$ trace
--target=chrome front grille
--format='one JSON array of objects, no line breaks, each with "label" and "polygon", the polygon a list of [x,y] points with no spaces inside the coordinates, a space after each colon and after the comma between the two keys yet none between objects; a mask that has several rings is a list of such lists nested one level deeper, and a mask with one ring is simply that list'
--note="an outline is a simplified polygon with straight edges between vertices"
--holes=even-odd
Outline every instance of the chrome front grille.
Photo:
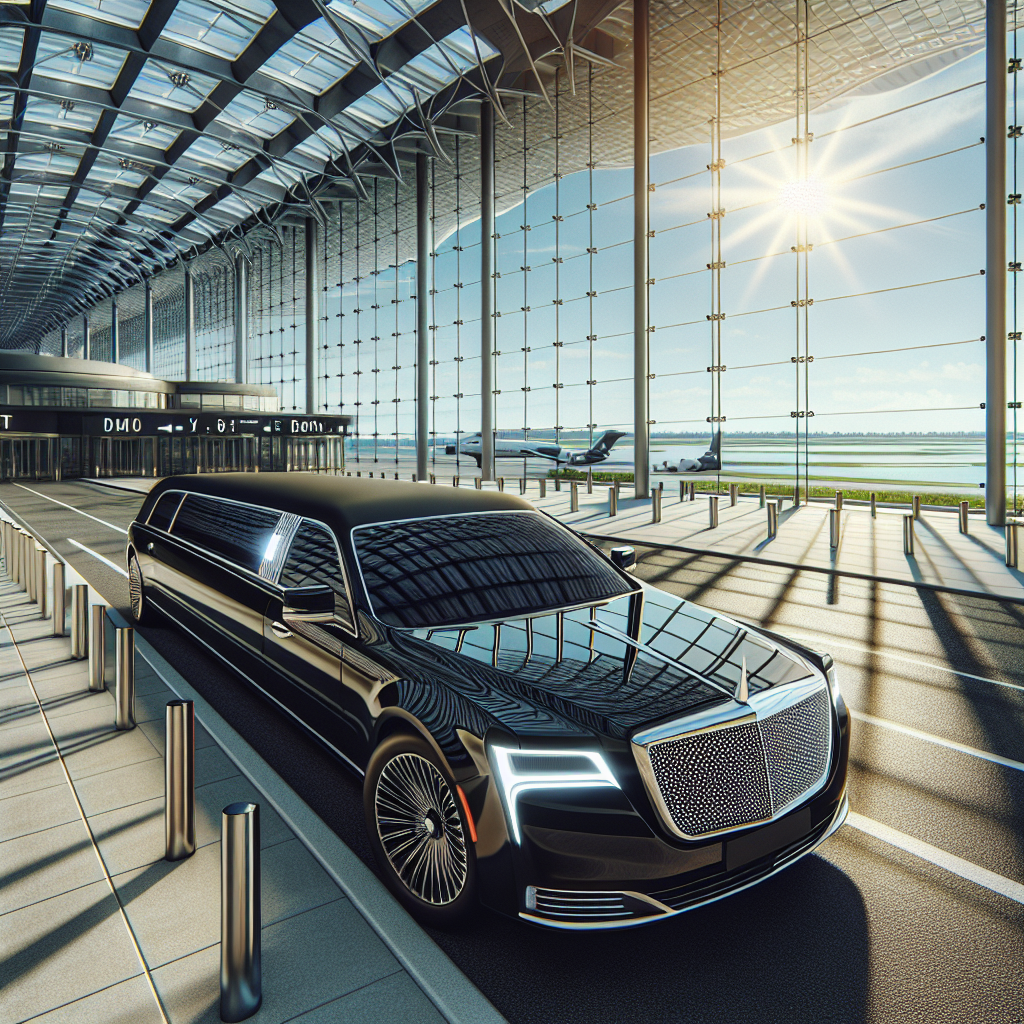
[{"label": "chrome front grille", "polygon": [[717,713],[708,713],[634,736],[634,750],[649,792],[670,830],[684,838],[699,838],[769,821],[824,785],[831,757],[831,701],[827,688],[818,679],[752,695],[749,706],[729,705]]},{"label": "chrome front grille", "polygon": [[545,918],[570,922],[579,922],[633,917],[633,912],[625,906],[624,894],[619,891],[594,891],[558,890],[528,886],[526,898],[527,910]]}]

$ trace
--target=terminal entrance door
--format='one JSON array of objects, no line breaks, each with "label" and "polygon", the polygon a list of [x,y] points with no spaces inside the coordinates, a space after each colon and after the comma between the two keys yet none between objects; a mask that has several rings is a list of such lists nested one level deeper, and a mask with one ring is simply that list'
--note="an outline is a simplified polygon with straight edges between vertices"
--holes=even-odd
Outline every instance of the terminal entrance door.
[{"label": "terminal entrance door", "polygon": [[56,457],[60,439],[47,437],[8,437],[0,438],[0,481],[49,479],[53,478],[58,461]]}]

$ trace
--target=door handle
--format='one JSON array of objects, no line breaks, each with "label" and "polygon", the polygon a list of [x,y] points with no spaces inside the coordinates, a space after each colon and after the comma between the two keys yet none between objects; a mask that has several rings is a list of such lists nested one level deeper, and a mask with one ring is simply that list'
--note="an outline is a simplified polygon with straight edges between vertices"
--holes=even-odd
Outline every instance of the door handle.
[{"label": "door handle", "polygon": [[279,638],[283,639],[291,637],[294,634],[283,624],[276,621],[271,621],[271,628],[274,634]]}]

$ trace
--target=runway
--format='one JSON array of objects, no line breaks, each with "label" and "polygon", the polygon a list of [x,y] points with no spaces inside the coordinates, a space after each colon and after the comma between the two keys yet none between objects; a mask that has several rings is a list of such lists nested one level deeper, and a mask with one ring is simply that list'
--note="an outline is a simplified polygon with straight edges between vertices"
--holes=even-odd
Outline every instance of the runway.
[{"label": "runway", "polygon": [[[866,581],[845,581],[837,603],[827,604],[827,579],[817,574],[649,548],[638,550],[640,578],[706,606],[798,637],[834,654],[845,699],[856,715],[850,778],[851,823],[799,864],[741,894],[654,926],[613,933],[578,934],[542,931],[485,912],[469,930],[430,934],[510,1021],[1021,1021],[1024,1012],[1024,607],[991,599],[970,598]],[[360,784],[343,766],[186,638],[169,628],[153,628],[144,634],[359,856],[372,863],[365,839]],[[81,483],[0,485],[0,500],[39,532],[118,608],[127,605],[123,534],[143,498]]]}]

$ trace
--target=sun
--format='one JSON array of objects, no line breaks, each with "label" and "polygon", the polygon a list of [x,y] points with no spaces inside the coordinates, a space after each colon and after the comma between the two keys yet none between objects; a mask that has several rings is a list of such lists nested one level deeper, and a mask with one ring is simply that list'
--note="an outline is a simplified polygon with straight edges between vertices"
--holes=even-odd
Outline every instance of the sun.
[{"label": "sun", "polygon": [[820,179],[812,177],[811,178],[791,180],[784,183],[780,186],[777,197],[777,204],[789,213],[813,218],[822,216],[828,211],[830,204],[829,190],[825,182]]}]

